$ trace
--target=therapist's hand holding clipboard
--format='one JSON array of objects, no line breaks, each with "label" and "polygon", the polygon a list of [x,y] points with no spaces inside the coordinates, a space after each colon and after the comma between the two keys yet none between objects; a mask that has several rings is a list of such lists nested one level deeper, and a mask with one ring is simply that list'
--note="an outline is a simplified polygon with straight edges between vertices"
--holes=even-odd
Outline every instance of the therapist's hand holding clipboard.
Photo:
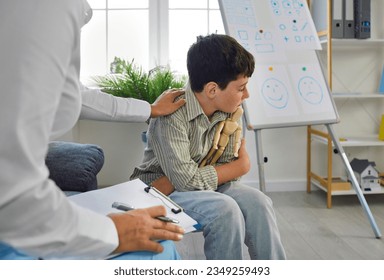
[{"label": "therapist's hand holding clipboard", "polygon": [[[149,187],[140,180],[136,178],[135,180],[129,181],[116,185],[82,193],[80,194],[67,197],[73,202],[81,206],[102,214],[108,215],[112,213],[127,214],[135,214],[139,211],[138,213],[146,208],[161,205],[164,211],[152,210],[151,214],[159,223],[163,224],[165,223],[156,217],[163,216],[179,222],[178,224],[172,223],[166,223],[170,226],[179,226],[183,228],[185,233],[194,232],[202,227],[193,219],[182,210],[184,209],[174,202],[168,197],[164,195],[153,187]],[[113,202],[119,202],[135,208],[136,209],[125,213],[118,209],[112,207]]]}]

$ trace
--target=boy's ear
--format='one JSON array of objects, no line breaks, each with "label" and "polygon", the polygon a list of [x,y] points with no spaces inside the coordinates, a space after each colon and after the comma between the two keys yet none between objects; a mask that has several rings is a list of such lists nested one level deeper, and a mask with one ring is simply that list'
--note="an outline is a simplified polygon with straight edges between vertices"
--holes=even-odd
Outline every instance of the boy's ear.
[{"label": "boy's ear", "polygon": [[218,87],[217,83],[213,82],[209,82],[204,86],[204,90],[207,96],[211,98],[214,98],[216,95],[218,88]]}]

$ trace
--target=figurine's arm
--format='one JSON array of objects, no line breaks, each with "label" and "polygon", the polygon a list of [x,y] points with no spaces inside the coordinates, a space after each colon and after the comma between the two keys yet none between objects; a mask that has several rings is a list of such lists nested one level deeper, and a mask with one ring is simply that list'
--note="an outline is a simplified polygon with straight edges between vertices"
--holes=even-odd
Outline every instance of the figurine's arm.
[{"label": "figurine's arm", "polygon": [[231,120],[226,120],[218,143],[218,148],[211,161],[210,164],[215,164],[224,151],[229,142],[230,135],[232,135],[238,128],[238,123]]},{"label": "figurine's arm", "polygon": [[223,130],[225,123],[225,121],[220,121],[222,122],[218,123],[215,133],[213,141],[212,149],[213,147],[216,151],[218,148],[218,144],[220,140],[221,134]]},{"label": "figurine's arm", "polygon": [[238,158],[238,152],[240,148],[241,142],[242,127],[241,129],[240,125],[237,130],[235,132],[234,149],[233,148],[234,153],[234,157]]},{"label": "figurine's arm", "polygon": [[212,146],[209,152],[201,162],[200,161],[199,167],[205,167],[203,166],[207,165],[207,161],[209,165],[210,164],[210,160],[213,155],[213,154],[218,150],[213,147]]},{"label": "figurine's arm", "polygon": [[209,152],[201,162],[199,165],[199,167],[203,167],[204,166],[208,163],[209,164],[211,164],[211,158],[215,152],[216,151],[218,150],[218,145],[221,137],[221,133],[223,129],[225,122],[226,121],[221,121],[221,122],[217,124],[217,127],[215,132],[213,141],[212,146]]}]

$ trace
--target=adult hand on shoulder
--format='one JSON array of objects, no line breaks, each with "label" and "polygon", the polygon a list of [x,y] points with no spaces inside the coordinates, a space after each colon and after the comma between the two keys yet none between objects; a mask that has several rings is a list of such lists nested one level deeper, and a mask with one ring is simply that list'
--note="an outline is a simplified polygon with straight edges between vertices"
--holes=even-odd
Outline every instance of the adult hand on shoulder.
[{"label": "adult hand on shoulder", "polygon": [[137,251],[152,251],[158,253],[162,252],[163,248],[160,243],[159,243],[154,240],[169,240],[178,241],[182,239],[185,230],[174,224],[161,221],[155,218],[156,217],[166,215],[166,211],[164,206],[156,206],[142,209],[138,209],[123,213],[113,213],[108,215],[113,221],[118,232],[119,244],[114,253]]},{"label": "adult hand on shoulder", "polygon": [[162,93],[158,99],[151,105],[151,117],[154,118],[171,114],[184,105],[186,102],[184,98],[175,101],[175,99],[186,92],[182,89],[171,89]]}]

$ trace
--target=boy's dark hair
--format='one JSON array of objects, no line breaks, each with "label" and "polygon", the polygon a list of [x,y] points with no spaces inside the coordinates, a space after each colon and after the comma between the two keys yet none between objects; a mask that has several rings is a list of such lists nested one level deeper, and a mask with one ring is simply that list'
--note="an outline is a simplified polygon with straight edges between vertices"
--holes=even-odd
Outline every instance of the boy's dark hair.
[{"label": "boy's dark hair", "polygon": [[236,80],[240,74],[241,75],[249,77],[253,74],[255,63],[253,56],[245,49],[233,38],[227,35],[213,34],[206,36],[198,36],[196,41],[190,48],[187,55],[187,66],[190,84],[192,91],[200,93],[208,82],[215,82],[222,90],[226,88],[229,82]]}]

